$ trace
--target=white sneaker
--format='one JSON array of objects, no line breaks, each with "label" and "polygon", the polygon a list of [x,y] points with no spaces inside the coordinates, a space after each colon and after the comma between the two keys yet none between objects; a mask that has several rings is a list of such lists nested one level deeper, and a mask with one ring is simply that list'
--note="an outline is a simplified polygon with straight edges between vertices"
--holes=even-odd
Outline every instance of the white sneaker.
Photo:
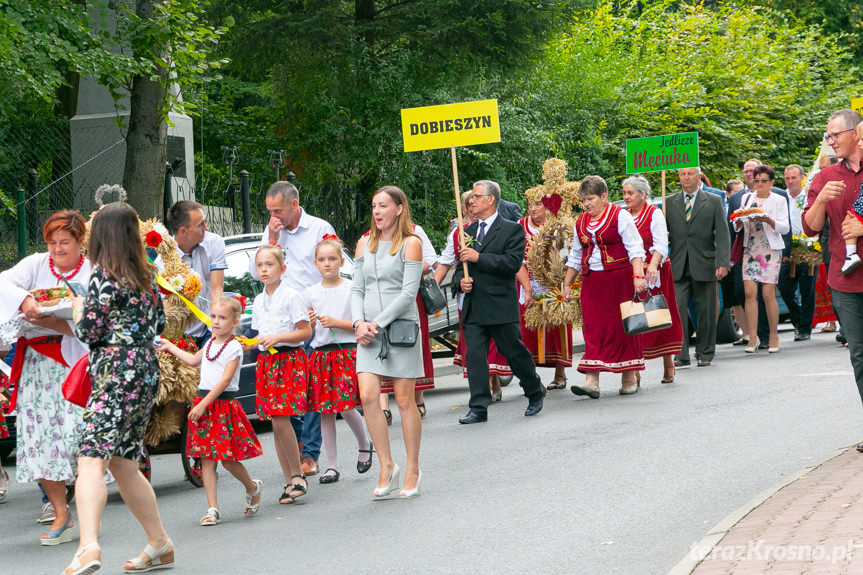
[{"label": "white sneaker", "polygon": [[840,271],[841,274],[845,275],[849,274],[859,266],[863,263],[859,255],[856,253],[846,257]]},{"label": "white sneaker", "polygon": [[52,503],[48,502],[43,505],[41,514],[37,517],[37,524],[49,524],[53,523],[56,517],[56,514]]}]

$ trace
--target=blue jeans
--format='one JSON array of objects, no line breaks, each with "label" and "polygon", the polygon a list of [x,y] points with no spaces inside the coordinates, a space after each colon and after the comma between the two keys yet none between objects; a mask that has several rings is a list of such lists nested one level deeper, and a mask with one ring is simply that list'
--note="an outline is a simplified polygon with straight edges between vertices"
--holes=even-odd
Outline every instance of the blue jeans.
[{"label": "blue jeans", "polygon": [[851,364],[853,368],[859,393],[863,401],[863,292],[847,292],[831,289],[834,305],[839,321],[844,329],[844,334],[849,346]]},{"label": "blue jeans", "polygon": [[[321,418],[319,413],[312,412],[301,416],[290,416],[291,423],[297,438],[303,445],[303,450],[300,457],[310,457],[316,461],[319,459],[322,442],[321,427]],[[306,354],[311,355],[311,339],[305,343],[304,347]]]}]

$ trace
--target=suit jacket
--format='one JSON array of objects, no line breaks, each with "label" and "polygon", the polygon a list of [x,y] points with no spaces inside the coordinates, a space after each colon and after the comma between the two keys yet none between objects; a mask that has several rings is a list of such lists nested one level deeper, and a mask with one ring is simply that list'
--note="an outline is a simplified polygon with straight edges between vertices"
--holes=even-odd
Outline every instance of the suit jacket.
[{"label": "suit jacket", "polygon": [[520,207],[517,203],[508,201],[501,198],[498,208],[498,215],[512,222],[518,222],[522,217],[522,213]]},{"label": "suit jacket", "polygon": [[701,189],[709,192],[719,196],[723,199],[723,203],[724,202],[725,194],[723,191],[716,188],[705,186],[702,182],[702,186]]},{"label": "suit jacket", "polygon": [[[464,321],[484,325],[490,325],[519,322],[519,310],[515,276],[523,262],[525,246],[525,236],[523,228],[518,224],[505,219],[498,214],[484,238],[481,244],[474,243],[473,247],[479,252],[478,262],[468,262],[469,275],[474,281],[472,291],[466,294],[462,308],[462,317]],[[457,264],[453,278],[453,286],[459,286],[460,281],[464,276],[462,264]],[[465,228],[466,235],[475,238],[478,232],[478,222],[473,222]]]},{"label": "suit jacket", "polygon": [[[732,194],[728,199],[728,203],[727,216],[730,216],[731,214],[742,206],[742,199],[745,194],[750,193],[748,189],[744,187],[744,188]],[[731,244],[733,245],[734,242],[738,233],[734,228],[732,221],[729,218],[728,223]]]},{"label": "suit jacket", "polygon": [[683,279],[687,261],[690,278],[697,281],[705,281],[716,280],[715,271],[719,266],[730,270],[730,242],[726,216],[723,202],[717,195],[701,190],[696,196],[690,220],[685,219],[684,196],[682,191],[668,197],[666,217],[669,231],[670,258],[675,282]]}]

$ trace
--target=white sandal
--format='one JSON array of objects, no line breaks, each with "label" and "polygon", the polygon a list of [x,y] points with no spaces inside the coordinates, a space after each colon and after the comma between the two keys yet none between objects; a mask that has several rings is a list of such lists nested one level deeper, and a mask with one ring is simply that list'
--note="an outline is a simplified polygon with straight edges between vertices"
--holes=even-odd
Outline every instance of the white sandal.
[{"label": "white sandal", "polygon": [[[174,566],[174,544],[170,538],[168,541],[161,549],[157,550],[148,543],[143,552],[148,557],[148,561],[142,561],[139,556],[128,560],[124,566],[124,572],[145,572],[157,569],[170,568]],[[131,563],[131,568],[127,565]]]},{"label": "white sandal", "polygon": [[252,517],[257,515],[260,504],[260,498],[258,504],[252,504],[252,499],[261,495],[262,487],[262,480],[253,480],[256,485],[256,490],[251,494],[246,493],[245,499],[244,514],[245,517]]},{"label": "white sandal", "polygon": [[[68,567],[63,571],[62,575],[88,575],[95,572],[101,568],[101,550],[97,543],[93,542],[82,547],[74,556],[72,561]],[[92,552],[87,551],[94,546],[97,548]],[[95,558],[91,557],[95,553]],[[85,559],[85,553],[87,556]],[[84,563],[81,561],[87,561]]]},{"label": "white sandal", "polygon": [[214,507],[209,507],[205,515],[200,521],[200,526],[213,526],[221,523],[222,521],[219,510]]}]

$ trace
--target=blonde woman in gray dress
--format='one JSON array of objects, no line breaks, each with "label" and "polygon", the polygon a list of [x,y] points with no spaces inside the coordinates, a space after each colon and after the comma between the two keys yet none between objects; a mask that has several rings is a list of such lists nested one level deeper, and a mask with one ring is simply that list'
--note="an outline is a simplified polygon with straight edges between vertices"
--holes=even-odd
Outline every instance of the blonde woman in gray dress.
[{"label": "blonde woman in gray dress", "polygon": [[379,402],[381,379],[385,377],[393,380],[396,401],[400,414],[407,458],[400,498],[418,496],[421,477],[419,458],[422,423],[414,401],[415,379],[423,376],[422,348],[420,344],[409,347],[384,346],[383,332],[394,320],[403,319],[419,322],[416,300],[422,269],[422,242],[413,232],[408,201],[403,191],[396,186],[385,186],[376,191],[372,200],[372,223],[370,233],[359,241],[356,249],[352,293],[352,319],[358,342],[356,368],[365,419],[379,457],[380,469],[378,484],[372,495],[377,498],[386,496],[398,488],[400,471],[391,454],[386,420]]}]

